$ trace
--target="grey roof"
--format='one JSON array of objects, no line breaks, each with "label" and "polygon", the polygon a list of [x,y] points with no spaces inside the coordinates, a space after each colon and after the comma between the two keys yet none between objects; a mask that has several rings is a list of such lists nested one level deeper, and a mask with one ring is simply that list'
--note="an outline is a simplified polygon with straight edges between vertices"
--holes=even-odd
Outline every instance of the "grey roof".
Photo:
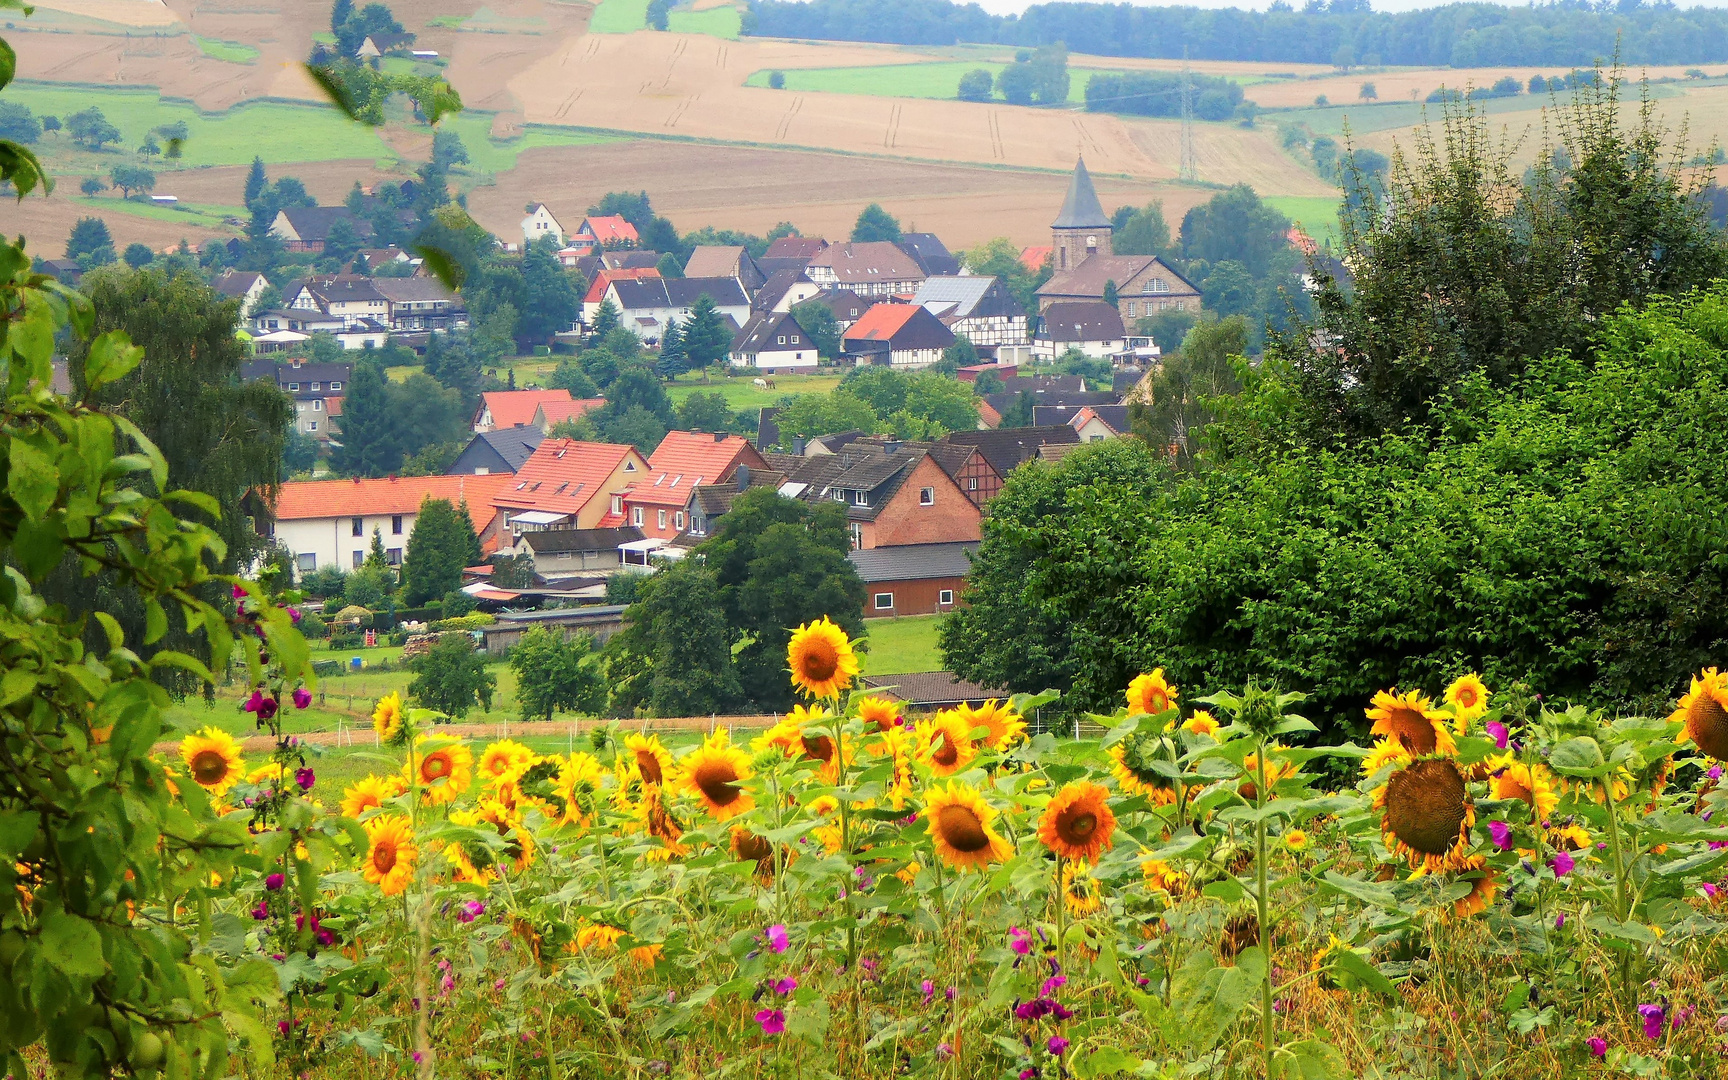
[{"label": "grey roof", "polygon": [[830,246],[812,259],[810,265],[830,267],[840,283],[871,282],[910,283],[919,281],[927,276],[916,260],[895,244],[884,241],[870,242],[849,242]]},{"label": "grey roof", "polygon": [[736,279],[730,277],[673,279],[651,278],[613,281],[612,286],[625,310],[637,310],[657,308],[688,308],[701,296],[706,294],[720,307],[736,306],[749,307],[749,299]]},{"label": "grey roof", "polygon": [[373,279],[354,275],[336,275],[308,278],[301,282],[292,284],[289,291],[283,294],[290,302],[302,288],[312,292],[319,302],[327,306],[333,302],[367,302],[387,299],[376,287]]},{"label": "grey roof", "polygon": [[1121,340],[1126,332],[1121,315],[1115,306],[1101,301],[1081,301],[1050,304],[1043,314],[1044,327],[1037,337],[1057,343],[1099,342]]},{"label": "grey roof", "polygon": [[866,676],[860,680],[865,687],[880,692],[885,696],[916,706],[934,706],[953,705],[961,702],[980,703],[990,698],[1006,699],[1010,693],[1007,689],[995,689],[958,678],[949,672],[939,671]]},{"label": "grey roof", "polygon": [[1055,443],[1075,443],[1079,441],[1078,432],[1065,425],[1050,427],[1003,428],[952,432],[944,438],[951,443],[976,446],[998,474],[1006,478],[1013,469],[1026,460],[1037,456],[1040,446]]},{"label": "grey roof", "polygon": [[378,277],[371,279],[373,288],[386,299],[393,303],[436,301],[459,303],[457,296],[435,278],[405,277],[401,278]]},{"label": "grey roof", "polygon": [[621,544],[643,539],[642,531],[632,525],[614,528],[545,530],[524,533],[522,538],[534,553],[585,551],[614,551]]},{"label": "grey roof", "polygon": [[874,301],[865,298],[850,289],[840,288],[820,292],[811,300],[821,302],[833,312],[838,322],[849,323],[857,320],[874,305]]},{"label": "grey roof", "polygon": [[1054,229],[1109,228],[1111,221],[1102,209],[1084,161],[1081,157],[1077,162],[1069,188],[1059,215],[1052,225]]},{"label": "grey roof", "polygon": [[775,271],[757,291],[754,302],[755,307],[760,310],[771,310],[798,283],[812,284],[801,268],[797,269],[783,269]]},{"label": "grey roof", "polygon": [[483,443],[492,449],[508,465],[512,472],[518,471],[546,436],[540,428],[532,424],[522,424],[504,428],[498,428],[475,435],[471,443]]},{"label": "grey roof", "polygon": [[905,233],[897,245],[912,258],[927,275],[957,275],[960,271],[959,261],[934,233]]},{"label": "grey roof", "polygon": [[1001,416],[1018,404],[1022,394],[1030,394],[1033,407],[1064,406],[1072,407],[1117,404],[1120,398],[1112,392],[1098,391],[1051,391],[1019,389],[983,395],[983,400]]},{"label": "grey roof", "polygon": [[220,294],[227,297],[239,297],[248,293],[256,281],[263,280],[267,286],[268,282],[261,273],[231,270],[218,277],[211,285]]},{"label": "grey roof", "polygon": [[337,220],[343,220],[348,223],[357,239],[364,240],[372,236],[373,230],[371,222],[356,215],[345,206],[318,206],[285,208],[280,211],[302,241],[321,243],[325,241],[331,228]]},{"label": "grey roof", "polygon": [[1069,424],[1082,409],[1089,409],[1101,420],[1119,434],[1127,433],[1129,427],[1128,406],[1117,404],[1102,404],[1098,405],[1069,405],[1035,406],[1033,412],[1035,425],[1052,426],[1058,424]]},{"label": "grey roof", "polygon": [[758,430],[756,445],[759,450],[765,447],[776,445],[780,439],[780,432],[776,418],[781,410],[780,406],[767,406],[759,408],[758,421]]},{"label": "grey roof", "polygon": [[943,320],[987,316],[1023,317],[1026,311],[996,277],[985,275],[927,277],[912,300]]},{"label": "grey roof", "polygon": [[766,258],[800,258],[806,260],[814,257],[828,246],[826,240],[819,237],[785,236],[776,239],[770,243],[765,252]]},{"label": "grey roof", "polygon": [[[767,312],[753,316],[747,324],[739,330],[730,347],[730,352],[749,355],[773,348],[781,349],[794,348],[813,349],[816,345],[791,313]],[[789,338],[788,344],[778,344],[775,339],[783,335]]]},{"label": "grey roof", "polygon": [[[327,387],[331,382],[345,383],[351,376],[352,366],[344,363],[307,363],[297,366],[287,363],[278,363],[267,359],[248,362],[242,365],[240,374],[243,381],[271,378],[281,390],[307,398],[326,396],[324,389],[314,393],[310,385],[315,381]],[[298,384],[299,390],[288,391],[289,383]]]},{"label": "grey roof", "polygon": [[888,546],[849,552],[848,557],[864,583],[921,580],[939,578],[963,577],[969,572],[971,564],[968,554],[980,547],[976,541]]}]

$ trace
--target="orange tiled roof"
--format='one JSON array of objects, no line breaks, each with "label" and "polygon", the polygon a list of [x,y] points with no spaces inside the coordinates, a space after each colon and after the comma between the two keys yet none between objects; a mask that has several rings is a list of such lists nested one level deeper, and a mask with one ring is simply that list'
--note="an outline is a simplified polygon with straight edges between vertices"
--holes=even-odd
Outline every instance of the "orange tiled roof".
[{"label": "orange tiled roof", "polygon": [[657,278],[661,276],[657,267],[627,267],[629,268],[604,269],[598,272],[583,298],[583,302],[596,304],[601,303],[610,284],[618,280],[633,280],[645,278]]},{"label": "orange tiled roof", "polygon": [[697,484],[713,482],[714,478],[691,474],[655,471],[635,483],[623,492],[624,502],[632,506],[636,504],[681,507],[687,503],[693,489]]},{"label": "orange tiled roof", "polygon": [[490,510],[493,497],[515,478],[507,474],[294,481],[281,484],[273,515],[279,521],[416,513],[425,497],[448,500],[457,505],[466,500],[477,532],[483,531],[492,518]]},{"label": "orange tiled roof", "polygon": [[490,410],[495,428],[507,428],[531,422],[537,409],[544,403],[573,400],[568,390],[524,390],[491,392],[483,393],[483,409]]},{"label": "orange tiled roof", "polygon": [[639,238],[636,228],[622,216],[591,216],[585,219],[595,237],[600,243],[617,242],[636,243]]},{"label": "orange tiled roof", "polygon": [[531,510],[574,515],[585,508],[592,499],[603,494],[603,486],[616,470],[628,460],[633,460],[641,475],[647,473],[647,463],[633,446],[550,438],[543,441],[513,477],[506,477],[510,482],[493,497],[493,506],[516,511]]},{"label": "orange tiled roof", "polygon": [[718,482],[736,460],[750,445],[748,440],[736,434],[728,434],[718,441],[713,433],[680,431],[670,431],[655,450],[649,460],[654,471],[690,475],[701,474],[707,483]]},{"label": "orange tiled roof", "polygon": [[1020,253],[1020,260],[1030,273],[1038,273],[1046,260],[1053,254],[1053,246],[1025,246]]},{"label": "orange tiled roof", "polygon": [[865,340],[888,341],[894,337],[916,313],[923,310],[919,305],[895,303],[878,303],[867,311],[843,333],[844,340]]},{"label": "orange tiled roof", "polygon": [[549,428],[563,421],[580,417],[590,410],[598,408],[605,404],[605,398],[561,400],[546,401],[539,404],[537,412],[544,417]]}]

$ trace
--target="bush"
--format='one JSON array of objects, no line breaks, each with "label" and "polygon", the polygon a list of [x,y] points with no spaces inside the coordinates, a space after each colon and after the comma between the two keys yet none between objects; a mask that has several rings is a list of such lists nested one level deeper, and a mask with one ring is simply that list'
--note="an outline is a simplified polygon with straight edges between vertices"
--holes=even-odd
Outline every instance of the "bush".
[{"label": "bush", "polygon": [[458,618],[474,612],[478,603],[473,596],[459,589],[455,589],[446,594],[442,602],[442,615],[446,618]]},{"label": "bush", "polygon": [[959,81],[957,96],[960,100],[976,102],[991,101],[994,78],[988,69],[975,69],[964,74]]},{"label": "bush", "polygon": [[431,624],[429,629],[434,632],[438,632],[450,630],[473,630],[492,625],[496,622],[496,618],[490,614],[482,612],[474,612],[463,616],[439,620]]},{"label": "bush", "polygon": [[317,612],[305,611],[302,615],[299,625],[302,635],[309,639],[321,639],[329,636],[329,626]]},{"label": "bush", "polygon": [[785,88],[785,75],[783,71],[775,70],[770,73],[769,80],[769,87],[777,90]]},{"label": "bush", "polygon": [[329,647],[333,650],[347,650],[363,648],[365,643],[365,637],[363,633],[343,633],[339,634],[332,634],[329,639]]},{"label": "bush", "polygon": [[409,686],[410,697],[424,707],[436,710],[456,718],[462,718],[477,704],[485,711],[490,711],[497,678],[487,669],[485,655],[475,651],[472,640],[460,635],[449,635],[439,639],[427,653],[414,659],[408,667],[418,675]]}]

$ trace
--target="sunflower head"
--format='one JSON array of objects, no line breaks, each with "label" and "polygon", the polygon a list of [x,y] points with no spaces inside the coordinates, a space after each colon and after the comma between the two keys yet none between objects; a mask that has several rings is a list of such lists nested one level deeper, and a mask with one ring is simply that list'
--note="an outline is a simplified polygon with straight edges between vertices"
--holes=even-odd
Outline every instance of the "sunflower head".
[{"label": "sunflower head", "polygon": [[1471,892],[1453,902],[1453,918],[1466,918],[1482,913],[1492,904],[1499,890],[1500,884],[1499,874],[1493,868],[1485,866],[1487,860],[1477,857],[1470,861],[1469,869],[1477,875],[1471,881]]},{"label": "sunflower head", "polygon": [[245,767],[239,742],[227,733],[213,727],[207,727],[201,731],[185,738],[179,747],[182,760],[193,780],[206,790],[217,796],[225,793],[241,780]]},{"label": "sunflower head", "polygon": [[753,809],[754,801],[742,782],[751,776],[750,754],[731,746],[726,728],[717,728],[700,747],[682,760],[681,781],[684,790],[699,799],[710,814],[717,820],[723,821]]},{"label": "sunflower head", "polygon": [[1432,702],[1418,691],[1413,690],[1401,695],[1394,691],[1378,691],[1365,711],[1367,718],[1373,721],[1372,735],[1400,743],[1412,757],[1422,757],[1434,754],[1455,755],[1457,751],[1451,732],[1446,725],[1450,715],[1433,707]]},{"label": "sunflower head", "polygon": [[377,701],[372,715],[375,732],[381,743],[388,745],[399,745],[405,741],[407,735],[404,706],[400,693],[395,690]]},{"label": "sunflower head", "polygon": [[661,785],[668,782],[673,770],[672,758],[669,750],[662,744],[657,735],[649,734],[634,734],[625,738],[626,755],[641,783],[649,785]]},{"label": "sunflower head", "polygon": [[1511,752],[1489,761],[1489,790],[1494,799],[1520,800],[1530,808],[1533,818],[1538,821],[1546,821],[1558,807],[1559,795],[1552,777],[1543,764],[1528,765],[1516,759]]},{"label": "sunflower head", "polygon": [[1112,761],[1112,773],[1122,793],[1146,795],[1155,805],[1165,805],[1176,802],[1176,780],[1158,770],[1160,761],[1168,766],[1178,758],[1179,752],[1167,735],[1140,731],[1128,735],[1110,748],[1108,753]]},{"label": "sunflower head", "polygon": [[524,825],[520,816],[507,805],[497,799],[481,797],[471,810],[452,812],[450,822],[478,829],[489,828],[495,831],[503,841],[502,849],[480,844],[465,845],[465,852],[474,865],[484,871],[494,869],[500,859],[509,859],[518,873],[526,869],[533,863],[536,846],[532,834]]},{"label": "sunflower head", "polygon": [[1472,672],[1457,679],[1446,688],[1444,695],[1444,702],[1452,708],[1456,718],[1455,729],[1458,735],[1468,734],[1470,725],[1487,712],[1490,693],[1479,677]]},{"label": "sunflower head", "polygon": [[1684,723],[1681,740],[1690,739],[1703,753],[1716,760],[1728,760],[1728,675],[1713,667],[1692,678],[1688,692],[1680,698],[1676,709],[1668,719]]},{"label": "sunflower head", "polygon": [[577,751],[562,759],[553,784],[554,793],[561,807],[558,819],[559,824],[585,825],[590,823],[598,812],[606,772],[594,756],[585,752]]},{"label": "sunflower head", "polygon": [[1066,785],[1051,798],[1040,820],[1038,831],[1039,839],[1049,850],[1063,858],[1093,863],[1101,853],[1112,846],[1116,820],[1108,804],[1108,791],[1103,787],[1088,781],[1078,781]]},{"label": "sunflower head", "polygon": [[845,632],[825,616],[811,623],[802,624],[793,632],[788,645],[788,663],[793,685],[814,699],[835,698],[850,685],[859,672],[859,663]]},{"label": "sunflower head", "polygon": [[971,725],[954,710],[945,708],[918,725],[916,731],[918,739],[918,757],[926,763],[937,776],[951,776],[965,769],[977,754],[977,747],[970,740]]},{"label": "sunflower head", "polygon": [[1155,858],[1145,858],[1140,864],[1144,880],[1149,889],[1166,892],[1172,896],[1180,895],[1186,886],[1186,876],[1166,862]]},{"label": "sunflower head", "polygon": [[1062,869],[1063,902],[1070,915],[1080,918],[1098,910],[1103,904],[1101,883],[1091,874],[1090,866],[1081,860],[1065,863]]},{"label": "sunflower head", "polygon": [[390,780],[374,775],[367,775],[345,790],[341,806],[342,815],[357,820],[367,811],[381,806],[386,799],[395,797],[398,793]]},{"label": "sunflower head", "polygon": [[964,702],[955,709],[961,720],[968,725],[968,731],[983,727],[988,733],[984,740],[985,745],[999,752],[1007,750],[1025,737],[1026,725],[1023,717],[992,697],[975,709]]},{"label": "sunflower head", "polygon": [[1131,680],[1126,692],[1126,696],[1129,715],[1145,714],[1159,715],[1174,707],[1178,697],[1177,688],[1166,680],[1164,671],[1161,667],[1148,674],[1143,672]]},{"label": "sunflower head", "polygon": [[1374,796],[1374,807],[1383,811],[1382,828],[1387,847],[1407,857],[1413,868],[1427,872],[1453,870],[1464,866],[1474,816],[1465,781],[1454,762],[1446,758],[1424,758],[1393,773]]},{"label": "sunflower head", "polygon": [[492,788],[501,788],[516,783],[537,760],[534,752],[521,743],[506,739],[490,744],[482,751],[476,769],[482,781]]},{"label": "sunflower head", "polygon": [[443,805],[452,802],[471,785],[473,770],[473,755],[467,748],[459,743],[438,740],[430,742],[423,735],[418,741],[418,754],[413,766],[415,781],[421,789],[420,797],[432,805]]},{"label": "sunflower head", "polygon": [[1207,710],[1196,710],[1181,726],[1183,730],[1196,735],[1215,736],[1221,726],[1218,722]]},{"label": "sunflower head", "polygon": [[896,701],[879,695],[867,695],[856,700],[857,716],[864,723],[875,726],[877,730],[884,732],[900,728],[905,724]]},{"label": "sunflower head", "polygon": [[954,782],[945,787],[931,787],[925,806],[925,817],[932,843],[938,857],[952,868],[982,870],[994,862],[1004,861],[1013,853],[1010,846],[992,827],[997,814],[976,789],[963,783]]},{"label": "sunflower head", "polygon": [[412,827],[407,818],[397,815],[388,815],[375,818],[364,825],[369,844],[362,870],[365,880],[378,886],[384,895],[393,896],[402,893],[413,878],[417,849]]},{"label": "sunflower head", "polygon": [[1311,845],[1310,839],[1304,830],[1297,828],[1291,828],[1284,832],[1282,842],[1288,850],[1299,853],[1307,850]]}]

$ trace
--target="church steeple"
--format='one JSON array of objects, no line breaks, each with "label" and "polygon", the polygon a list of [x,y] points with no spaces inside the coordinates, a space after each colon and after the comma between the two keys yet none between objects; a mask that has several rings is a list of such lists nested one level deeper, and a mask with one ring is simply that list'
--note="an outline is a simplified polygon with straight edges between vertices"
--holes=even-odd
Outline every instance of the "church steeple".
[{"label": "church steeple", "polygon": [[1079,157],[1065,199],[1057,218],[1052,225],[1056,272],[1073,269],[1092,254],[1111,254],[1111,222],[1102,209],[1083,159]]}]

